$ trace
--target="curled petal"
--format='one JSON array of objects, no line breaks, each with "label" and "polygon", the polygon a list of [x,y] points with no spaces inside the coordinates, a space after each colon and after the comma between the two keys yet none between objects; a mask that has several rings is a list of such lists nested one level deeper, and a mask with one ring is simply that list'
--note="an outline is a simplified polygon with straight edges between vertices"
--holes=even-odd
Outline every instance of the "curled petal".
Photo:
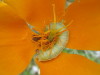
[{"label": "curled petal", "polygon": [[70,4],[69,8],[66,11],[66,15],[64,19],[65,19],[65,24],[67,24],[71,21],[73,21],[69,27],[68,28],[70,35],[69,39],[69,43],[67,45],[68,48],[76,49],[81,50],[100,50],[100,0],[82,0],[74,2],[71,6]]},{"label": "curled petal", "polygon": [[18,75],[20,73],[26,68],[30,61],[35,51],[34,52],[35,47],[33,47],[34,45],[32,42],[31,37],[32,39],[32,34],[25,22],[18,16],[17,15],[13,10],[12,12],[12,9],[4,3],[0,2],[0,74],[3,75]]},{"label": "curled petal", "polygon": [[71,54],[62,53],[62,54],[53,60],[45,62],[39,62],[37,59],[36,61],[40,68],[40,74],[43,75],[100,75],[100,64],[97,64],[89,60],[84,57],[79,55]]}]

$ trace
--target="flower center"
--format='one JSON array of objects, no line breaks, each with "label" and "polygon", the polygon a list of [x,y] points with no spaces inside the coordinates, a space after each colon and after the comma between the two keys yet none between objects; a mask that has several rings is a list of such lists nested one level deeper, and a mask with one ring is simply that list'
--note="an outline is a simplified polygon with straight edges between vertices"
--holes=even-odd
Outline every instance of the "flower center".
[{"label": "flower center", "polygon": [[61,22],[59,23],[56,22],[56,17],[55,8],[55,4],[52,4],[53,8],[54,20],[54,22],[50,24],[50,25],[46,27],[44,33],[36,35],[33,35],[33,40],[37,42],[38,43],[38,47],[36,51],[37,55],[36,53],[36,58],[40,61],[47,61],[52,59],[58,56],[62,51],[65,47],[68,41],[68,34],[67,27],[62,23]]},{"label": "flower center", "polygon": [[68,31],[66,31],[66,26],[65,28],[64,24],[60,23],[55,23],[57,24],[53,23],[48,27],[46,27],[46,29],[44,33],[43,34],[33,35],[33,40],[37,42],[38,46],[37,51],[36,49],[37,53],[36,58],[40,59],[38,60],[41,61],[46,61],[54,58],[58,56],[62,51],[65,47],[67,42],[68,42]]}]

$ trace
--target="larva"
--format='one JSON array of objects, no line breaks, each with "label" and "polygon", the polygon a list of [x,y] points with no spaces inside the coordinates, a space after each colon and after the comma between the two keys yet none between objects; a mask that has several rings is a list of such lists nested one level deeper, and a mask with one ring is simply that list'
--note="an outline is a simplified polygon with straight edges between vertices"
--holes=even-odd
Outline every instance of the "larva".
[{"label": "larva", "polygon": [[[56,42],[53,47],[44,51],[41,51],[41,49],[37,55],[36,58],[38,58],[39,61],[47,61],[47,60],[50,60],[56,57],[60,54],[65,47],[68,41],[68,35],[69,35],[69,32],[68,31],[64,31],[64,30],[66,30],[66,27],[64,27],[64,24],[61,23],[56,23],[56,29],[55,30],[58,30],[61,29],[60,31],[58,31],[58,34],[59,32],[64,31],[64,32],[63,32],[60,35],[58,35],[58,38]],[[52,30],[54,28],[54,25],[51,24],[50,26],[50,30]],[[63,28],[64,27],[64,28]],[[62,28],[62,29],[61,28]]]}]

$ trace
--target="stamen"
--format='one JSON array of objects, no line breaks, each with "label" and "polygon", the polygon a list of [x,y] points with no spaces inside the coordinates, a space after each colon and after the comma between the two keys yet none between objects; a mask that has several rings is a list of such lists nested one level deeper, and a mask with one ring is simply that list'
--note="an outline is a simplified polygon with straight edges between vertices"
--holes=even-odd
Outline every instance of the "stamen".
[{"label": "stamen", "polygon": [[60,31],[63,30],[61,29],[67,28],[72,24],[73,20],[68,24],[69,25],[64,26],[61,28],[57,30],[55,31],[57,32],[61,32],[59,31],[63,32],[67,30]]},{"label": "stamen", "polygon": [[68,23],[66,27],[69,27],[73,22],[73,21],[72,19],[69,23],[69,25]]},{"label": "stamen", "polygon": [[53,8],[53,12],[54,20],[54,30],[56,27],[56,15],[55,8],[55,4],[52,4]]},{"label": "stamen", "polygon": [[51,29],[50,27],[50,33],[48,38],[51,42],[52,40],[53,39],[55,34],[56,34],[56,15],[55,8],[55,4],[52,4],[53,8],[53,12],[54,20],[52,27]]}]

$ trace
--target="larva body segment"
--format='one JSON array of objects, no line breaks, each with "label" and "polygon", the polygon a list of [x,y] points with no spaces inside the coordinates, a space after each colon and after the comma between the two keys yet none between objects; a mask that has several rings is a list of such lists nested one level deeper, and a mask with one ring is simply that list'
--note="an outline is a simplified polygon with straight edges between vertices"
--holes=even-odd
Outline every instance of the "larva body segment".
[{"label": "larva body segment", "polygon": [[[37,55],[36,57],[37,57],[39,61],[45,61],[50,60],[58,56],[62,51],[65,47],[68,41],[69,32],[67,31],[65,31],[63,30],[66,30],[66,27],[61,23],[57,23],[56,26],[56,30],[60,29],[61,28],[62,28],[59,32],[63,31],[60,35],[59,35],[57,40],[53,47],[49,49],[48,49],[45,51],[44,52],[40,51]],[[53,26],[51,23],[50,28],[51,29],[53,29],[54,24]],[[63,27],[64,27],[65,28],[63,28]]]}]

